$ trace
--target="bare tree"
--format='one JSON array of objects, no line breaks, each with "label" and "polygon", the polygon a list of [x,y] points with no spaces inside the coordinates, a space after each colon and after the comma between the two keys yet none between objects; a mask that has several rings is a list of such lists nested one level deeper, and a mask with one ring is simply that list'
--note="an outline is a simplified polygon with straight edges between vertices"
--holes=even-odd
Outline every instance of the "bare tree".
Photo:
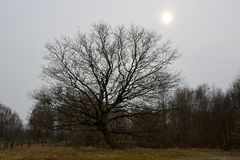
[{"label": "bare tree", "polygon": [[38,94],[35,95],[35,99],[38,99],[37,103],[35,104],[33,109],[31,112],[29,119],[29,131],[31,132],[31,136],[37,143],[41,138],[41,143],[44,145],[47,141],[50,135],[54,133],[53,132],[54,127],[53,127],[55,120],[55,113],[50,104],[50,100],[48,96],[46,96],[42,93],[46,90],[41,89],[43,90],[39,90]]},{"label": "bare tree", "polygon": [[121,118],[130,118],[136,115],[148,113],[158,112],[157,99],[160,94],[173,87],[178,83],[177,75],[170,72],[168,67],[177,57],[176,50],[172,48],[169,42],[163,42],[161,36],[155,32],[146,30],[140,27],[132,26],[128,28],[121,26],[114,28],[106,24],[101,23],[93,26],[92,32],[88,34],[84,33],[80,33],[74,38],[65,38],[46,45],[48,52],[46,59],[50,63],[42,70],[51,87],[50,95],[53,100],[52,105],[54,108],[65,116],[63,126],[77,126],[84,125],[91,126],[102,133],[108,145],[112,148],[117,147],[112,134],[114,131],[110,127],[111,123]]},{"label": "bare tree", "polygon": [[13,112],[12,111],[9,107],[7,107],[4,105],[0,103],[0,142],[3,141],[5,141],[4,147],[6,148],[10,147],[13,148],[16,140],[20,140],[21,137],[23,133],[23,126],[22,122],[19,117],[17,113]]},{"label": "bare tree", "polygon": [[235,142],[237,142],[233,145],[238,145],[239,147],[240,139],[240,117],[239,119],[240,115],[240,75],[238,75],[236,79],[233,82],[231,86],[228,90],[228,95],[230,99],[232,104],[232,108],[235,110],[234,115],[234,124],[231,124],[234,126],[234,130],[232,134]]},{"label": "bare tree", "polygon": [[239,109],[240,107],[240,74],[234,81],[229,90],[228,91],[230,95],[233,102],[233,105],[237,108]]}]

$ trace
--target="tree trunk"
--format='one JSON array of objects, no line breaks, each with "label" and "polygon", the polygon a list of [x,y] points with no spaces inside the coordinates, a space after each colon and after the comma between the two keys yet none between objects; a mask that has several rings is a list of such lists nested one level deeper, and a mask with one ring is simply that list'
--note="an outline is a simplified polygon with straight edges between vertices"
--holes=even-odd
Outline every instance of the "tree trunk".
[{"label": "tree trunk", "polygon": [[10,148],[13,149],[14,147],[14,140],[11,140],[10,144]]},{"label": "tree trunk", "polygon": [[31,142],[30,138],[28,138],[28,150],[30,148]]},{"label": "tree trunk", "polygon": [[109,146],[111,149],[116,149],[117,147],[117,145],[112,135],[106,125],[101,123],[102,124],[100,124],[97,126],[99,131],[102,132],[103,135],[106,142]]}]

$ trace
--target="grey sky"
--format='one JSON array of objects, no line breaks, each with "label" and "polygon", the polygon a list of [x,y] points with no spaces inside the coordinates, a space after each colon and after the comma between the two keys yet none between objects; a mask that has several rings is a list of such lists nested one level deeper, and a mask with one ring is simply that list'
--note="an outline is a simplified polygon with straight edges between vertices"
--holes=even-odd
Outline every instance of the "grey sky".
[{"label": "grey sky", "polygon": [[[113,25],[120,24],[134,24],[143,26],[163,34],[165,39],[170,39],[178,49],[181,56],[174,66],[176,70],[181,71],[183,76],[190,86],[194,87],[204,82],[224,88],[228,87],[231,82],[238,73],[240,69],[240,15],[240,0],[37,0],[0,0],[0,102],[9,106],[19,113],[24,120],[31,107],[32,103],[27,94],[39,87],[42,83],[39,77],[41,73],[41,66],[45,61],[41,58],[46,51],[43,45],[48,41],[58,38],[62,35],[73,35],[78,29],[85,31],[90,28],[93,23],[98,22],[102,20]],[[169,26],[163,25],[160,21],[160,13],[165,10],[170,10],[174,16],[174,22]]]}]

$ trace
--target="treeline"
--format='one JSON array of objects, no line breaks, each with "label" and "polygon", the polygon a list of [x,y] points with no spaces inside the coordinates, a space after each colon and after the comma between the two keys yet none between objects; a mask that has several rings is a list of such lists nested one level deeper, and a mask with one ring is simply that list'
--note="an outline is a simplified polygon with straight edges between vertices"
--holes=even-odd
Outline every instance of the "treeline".
[{"label": "treeline", "polygon": [[142,146],[163,147],[195,147],[218,148],[228,149],[232,147],[239,147],[240,142],[239,125],[240,109],[239,111],[240,85],[239,79],[225,94],[221,89],[210,88],[206,85],[201,85],[195,89],[192,89],[187,87],[181,88],[176,90],[168,103],[170,105],[163,105],[166,111],[157,115],[142,118],[141,124],[143,133],[141,132],[144,138],[137,138],[137,142]]},{"label": "treeline", "polygon": [[[205,84],[199,86],[195,89],[184,87],[178,88],[173,92],[160,96],[159,101],[158,112],[144,112],[144,114],[138,114],[133,118],[129,119],[125,117],[116,121],[109,126],[111,129],[115,139],[119,145],[123,146],[158,147],[192,147],[221,148],[226,149],[240,147],[240,141],[240,79],[238,77],[227,91],[212,87],[212,88]],[[39,98],[45,101],[37,101],[31,113],[29,124],[30,135],[33,142],[42,143],[60,143],[73,146],[84,145],[88,145],[105,146],[103,135],[92,127],[84,126],[71,127],[63,129],[61,125],[63,117],[60,118],[56,111],[52,109],[48,98],[46,97]]]},{"label": "treeline", "polygon": [[[123,147],[155,147],[159,148],[172,147],[191,147],[220,148],[227,149],[240,147],[240,76],[233,83],[226,91],[206,85],[201,85],[194,89],[187,87],[181,87],[170,93],[160,96],[159,101],[159,112],[151,113],[139,114],[135,116],[131,120],[125,117],[114,122],[110,126],[113,130],[115,140]],[[51,100],[46,97],[38,97],[29,117],[27,126],[24,127],[17,113],[13,112],[10,108],[0,103],[0,136],[1,148],[12,148],[19,145],[41,144],[43,145],[48,144],[72,146],[106,146],[103,135],[91,127],[85,126],[64,128],[61,124],[61,120],[64,116],[60,118],[57,111],[52,108],[50,102]]]}]

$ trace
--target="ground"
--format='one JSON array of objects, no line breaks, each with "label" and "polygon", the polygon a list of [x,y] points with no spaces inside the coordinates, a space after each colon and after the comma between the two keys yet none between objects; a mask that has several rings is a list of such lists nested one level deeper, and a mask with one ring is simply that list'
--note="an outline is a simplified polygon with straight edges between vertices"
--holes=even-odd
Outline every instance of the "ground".
[{"label": "ground", "polygon": [[33,146],[29,149],[25,148],[27,147],[4,150],[0,150],[0,160],[240,160],[240,152],[238,151],[222,152],[221,150],[193,149],[144,149],[140,148],[134,149],[127,149],[115,150],[86,147],[73,148],[69,147],[47,147],[43,148],[40,146]]}]

